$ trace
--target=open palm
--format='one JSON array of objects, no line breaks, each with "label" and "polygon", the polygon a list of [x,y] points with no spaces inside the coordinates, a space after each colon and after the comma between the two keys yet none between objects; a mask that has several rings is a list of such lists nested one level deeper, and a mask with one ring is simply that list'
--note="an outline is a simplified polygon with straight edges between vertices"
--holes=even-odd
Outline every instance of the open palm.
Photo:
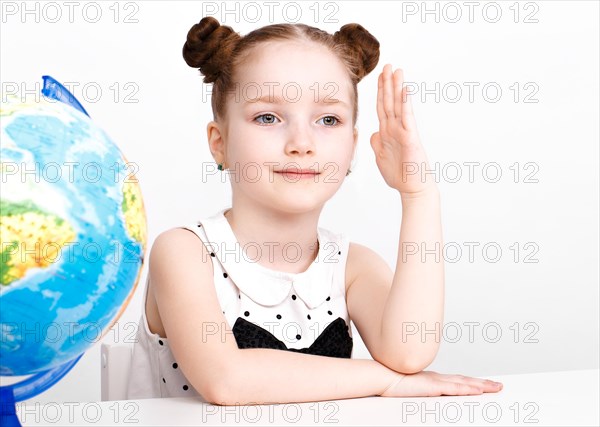
[{"label": "open palm", "polygon": [[421,171],[427,167],[427,158],[420,141],[410,98],[407,93],[407,88],[403,88],[404,77],[402,69],[397,69],[392,75],[392,68],[390,64],[386,64],[378,79],[377,106],[377,113],[379,121],[379,131],[374,133],[371,137],[370,143],[374,151],[377,165],[386,183],[391,187],[406,195],[420,193],[435,186],[430,177],[427,181],[422,178]]}]

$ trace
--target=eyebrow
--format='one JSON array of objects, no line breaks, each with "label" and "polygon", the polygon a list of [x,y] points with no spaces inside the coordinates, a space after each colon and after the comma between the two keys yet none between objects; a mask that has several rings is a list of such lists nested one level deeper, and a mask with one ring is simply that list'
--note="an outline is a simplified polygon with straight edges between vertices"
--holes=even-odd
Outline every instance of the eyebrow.
[{"label": "eyebrow", "polygon": [[[287,101],[280,97],[276,95],[264,95],[258,98],[252,98],[244,100],[244,105],[249,105],[258,103],[273,104],[284,104],[289,101]],[[324,98],[316,102],[321,105],[330,105],[337,104],[349,108],[349,105],[345,102],[335,98],[331,98],[326,101]]]}]

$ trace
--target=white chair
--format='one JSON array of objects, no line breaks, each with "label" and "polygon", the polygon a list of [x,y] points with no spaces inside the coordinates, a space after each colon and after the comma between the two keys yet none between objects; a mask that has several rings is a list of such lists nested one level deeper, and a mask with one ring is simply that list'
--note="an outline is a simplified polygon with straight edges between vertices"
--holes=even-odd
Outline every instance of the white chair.
[{"label": "white chair", "polygon": [[129,377],[130,367],[133,349],[133,345],[120,343],[116,344],[111,344],[101,343],[101,401],[124,400],[127,398],[127,389]]}]

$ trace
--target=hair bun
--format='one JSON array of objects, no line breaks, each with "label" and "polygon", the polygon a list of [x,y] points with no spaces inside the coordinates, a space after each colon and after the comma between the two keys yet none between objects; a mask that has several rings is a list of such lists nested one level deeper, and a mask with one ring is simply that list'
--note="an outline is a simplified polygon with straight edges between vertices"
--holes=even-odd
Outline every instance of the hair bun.
[{"label": "hair bun", "polygon": [[197,68],[204,76],[204,83],[213,83],[227,68],[227,62],[230,58],[237,41],[242,37],[230,27],[221,25],[215,17],[205,17],[198,23],[192,26],[187,35],[187,40],[183,47],[183,58],[190,67]]},{"label": "hair bun", "polygon": [[356,53],[356,64],[357,68],[355,71],[359,81],[373,70],[376,66],[379,60],[380,52],[380,43],[375,37],[359,24],[355,23],[351,23],[343,26],[333,36],[336,42],[344,44],[352,51]]}]

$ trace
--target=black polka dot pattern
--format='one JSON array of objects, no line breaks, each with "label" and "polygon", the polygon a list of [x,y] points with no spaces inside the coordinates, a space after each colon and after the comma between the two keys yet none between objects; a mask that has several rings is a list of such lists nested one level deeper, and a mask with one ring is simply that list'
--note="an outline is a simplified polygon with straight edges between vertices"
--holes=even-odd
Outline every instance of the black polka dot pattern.
[{"label": "black polka dot pattern", "polygon": [[173,369],[177,369],[178,368],[178,364],[177,363],[173,363],[172,365]]},{"label": "black polka dot pattern", "polygon": [[226,278],[228,277],[228,274],[227,273],[223,273],[223,277]]},{"label": "black polka dot pattern", "polygon": [[159,342],[159,345],[163,346],[164,344],[165,343],[161,340],[157,341]]},{"label": "black polka dot pattern", "polygon": [[250,313],[247,311],[245,311],[244,314],[247,318],[248,317]]},{"label": "black polka dot pattern", "polygon": [[329,297],[331,296],[327,297],[326,301],[330,301],[331,297]]},{"label": "black polka dot pattern", "polygon": [[307,316],[308,320],[311,320],[311,317],[309,313]]},{"label": "black polka dot pattern", "polygon": [[300,340],[301,339],[301,335],[297,334],[296,337],[297,340]]},{"label": "black polka dot pattern", "polygon": [[279,314],[278,313],[276,317],[278,318],[276,319],[280,319],[283,317]]},{"label": "black polka dot pattern", "polygon": [[334,314],[332,312],[332,311],[329,310],[328,313],[330,315]]},{"label": "black polka dot pattern", "polygon": [[292,295],[292,299],[295,300],[296,300],[297,296],[296,298],[296,295]]},{"label": "black polka dot pattern", "polygon": [[213,252],[212,251],[210,255],[212,256],[210,257],[215,257],[215,253]]},{"label": "black polka dot pattern", "polygon": [[166,381],[164,377],[162,379],[163,383],[166,383]]},{"label": "black polka dot pattern", "polygon": [[187,391],[189,387],[187,386],[189,385],[184,385],[183,388],[184,391]]}]

